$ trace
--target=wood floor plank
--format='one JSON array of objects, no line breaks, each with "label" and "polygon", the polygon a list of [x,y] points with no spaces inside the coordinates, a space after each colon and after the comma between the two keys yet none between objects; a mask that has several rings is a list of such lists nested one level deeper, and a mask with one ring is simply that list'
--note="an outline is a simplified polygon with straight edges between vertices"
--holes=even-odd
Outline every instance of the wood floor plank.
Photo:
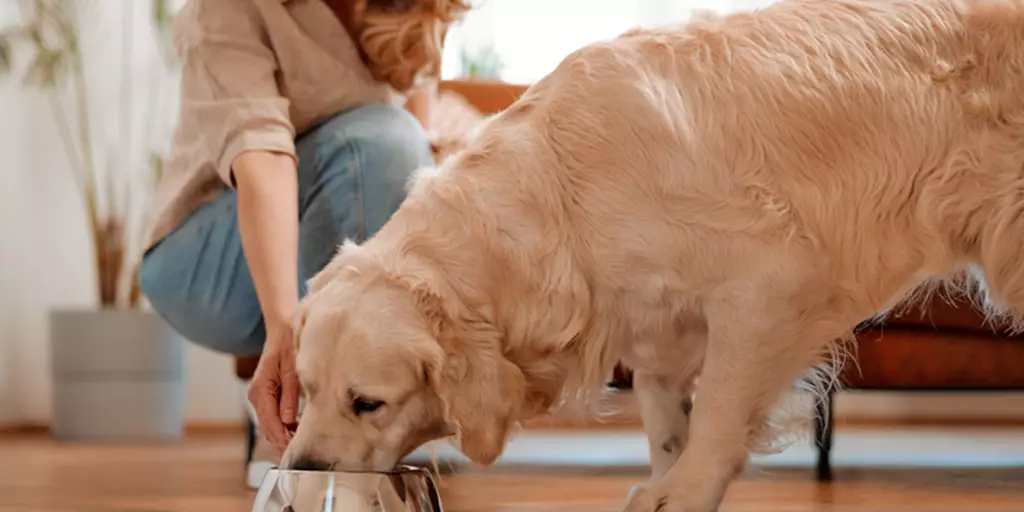
[{"label": "wood floor plank", "polygon": [[[232,436],[205,437],[164,446],[89,446],[56,444],[45,437],[20,435],[0,438],[0,512],[142,512],[201,511],[245,512],[250,510],[253,494],[242,486],[242,439]],[[722,512],[1024,512],[1024,469],[961,471],[868,469],[840,472],[840,481],[832,486],[813,483],[809,470],[776,469],[749,473],[731,489]],[[440,484],[447,512],[617,511],[630,487],[642,481],[642,475],[601,476],[525,474],[521,472],[466,473],[441,477]]]}]

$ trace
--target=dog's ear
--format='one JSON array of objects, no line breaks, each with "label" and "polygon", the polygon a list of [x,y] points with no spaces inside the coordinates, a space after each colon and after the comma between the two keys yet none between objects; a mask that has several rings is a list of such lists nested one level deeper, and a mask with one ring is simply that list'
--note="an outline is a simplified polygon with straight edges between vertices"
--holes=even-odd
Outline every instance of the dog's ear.
[{"label": "dog's ear", "polygon": [[504,357],[500,333],[493,325],[477,319],[453,318],[444,309],[441,298],[423,286],[414,286],[413,291],[420,309],[426,317],[444,354],[426,366],[427,380],[444,404],[446,421],[454,425],[461,452],[475,463],[485,466],[492,464],[502,453],[512,427],[518,420],[524,403],[526,390],[525,378],[519,367]]},{"label": "dog's ear", "polygon": [[[358,273],[358,269],[356,268],[352,257],[357,254],[359,247],[353,240],[346,239],[337,249],[329,262],[317,273],[305,282],[307,294],[311,295],[319,291],[330,281],[337,278],[345,271]],[[349,256],[349,258],[343,258],[343,256]]]},{"label": "dog's ear", "polygon": [[291,329],[293,350],[298,351],[299,348],[301,333],[305,326],[307,316],[308,306],[303,302],[300,303],[292,319]]},{"label": "dog's ear", "polygon": [[417,305],[417,309],[424,315],[431,330],[432,335],[436,338],[440,336],[441,332],[450,324],[449,320],[439,296],[429,289],[425,283],[418,283],[411,286],[412,292]]}]

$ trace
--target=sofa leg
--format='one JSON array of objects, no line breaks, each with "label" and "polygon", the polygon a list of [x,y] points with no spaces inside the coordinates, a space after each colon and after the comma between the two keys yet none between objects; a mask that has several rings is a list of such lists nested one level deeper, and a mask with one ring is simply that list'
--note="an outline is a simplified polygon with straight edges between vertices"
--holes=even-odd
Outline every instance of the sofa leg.
[{"label": "sofa leg", "polygon": [[835,393],[830,391],[826,396],[815,399],[815,418],[814,423],[816,444],[818,451],[818,457],[816,471],[818,482],[833,482],[833,472],[830,458],[831,454],[834,425],[833,417],[834,413],[833,403]]}]

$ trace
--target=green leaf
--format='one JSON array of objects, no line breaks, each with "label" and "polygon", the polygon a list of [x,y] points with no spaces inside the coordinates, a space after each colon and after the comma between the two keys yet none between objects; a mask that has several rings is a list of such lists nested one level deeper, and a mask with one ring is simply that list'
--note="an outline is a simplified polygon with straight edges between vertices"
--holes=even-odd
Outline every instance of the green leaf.
[{"label": "green leaf", "polygon": [[161,155],[156,153],[150,153],[150,165],[153,175],[154,181],[159,182],[162,178],[164,170],[163,165],[163,159]]},{"label": "green leaf", "polygon": [[158,31],[164,31],[170,28],[173,23],[174,18],[168,0],[153,0],[153,22]]},{"label": "green leaf", "polygon": [[478,78],[500,78],[504,66],[499,56],[493,48],[494,47],[487,46],[472,52],[465,50],[462,53],[463,76]]},{"label": "green leaf", "polygon": [[175,15],[173,7],[173,2],[169,0],[152,0],[153,4],[152,9],[152,22],[155,29],[155,33],[156,42],[161,52],[165,63],[170,67],[175,67],[177,64],[177,56],[173,48],[172,35],[172,30],[175,19]]}]

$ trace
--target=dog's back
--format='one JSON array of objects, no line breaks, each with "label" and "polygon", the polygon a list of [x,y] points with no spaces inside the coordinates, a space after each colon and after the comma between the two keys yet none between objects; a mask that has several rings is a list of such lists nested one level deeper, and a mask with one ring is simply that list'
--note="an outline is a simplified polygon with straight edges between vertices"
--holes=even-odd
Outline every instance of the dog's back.
[{"label": "dog's back", "polygon": [[[789,0],[756,12],[697,20],[679,28],[637,31],[578,50],[502,115],[462,160],[469,163],[486,154],[514,168],[518,198],[504,190],[495,200],[549,199],[533,210],[537,215],[562,216],[556,224],[573,226],[573,239],[605,253],[595,258],[602,268],[657,267],[660,272],[677,264],[679,254],[695,255],[701,248],[679,246],[700,237],[680,236],[680,230],[702,230],[710,234],[743,234],[763,242],[800,246],[839,281],[855,283],[874,308],[902,294],[920,277],[948,273],[975,255],[978,235],[964,233],[963,221],[998,189],[965,184],[979,179],[993,187],[1015,184],[1024,150],[1018,150],[1024,128],[1024,71],[1024,19],[1020,2],[988,1],[968,5],[951,1]],[[727,265],[721,254],[698,269],[688,260],[686,273],[714,280],[750,263],[740,258]]]}]

